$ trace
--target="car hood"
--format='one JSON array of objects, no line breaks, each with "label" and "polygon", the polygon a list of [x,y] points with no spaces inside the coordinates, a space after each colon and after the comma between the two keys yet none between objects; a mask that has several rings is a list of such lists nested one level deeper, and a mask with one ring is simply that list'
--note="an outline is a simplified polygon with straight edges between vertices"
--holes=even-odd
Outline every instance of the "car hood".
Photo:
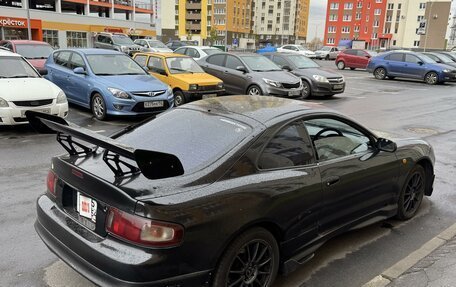
[{"label": "car hood", "polygon": [[184,82],[189,84],[208,85],[215,85],[223,81],[219,79],[218,78],[206,73],[197,73],[191,74],[187,73],[189,74],[174,74],[173,76],[177,79]]},{"label": "car hood", "polygon": [[26,101],[30,100],[51,99],[55,99],[61,90],[54,84],[47,80],[43,78],[19,78],[15,79],[0,79],[0,97],[8,101]]},{"label": "car hood", "polygon": [[258,78],[264,78],[276,81],[283,83],[288,83],[293,84],[299,81],[300,81],[300,79],[288,72],[282,71],[271,71],[267,72],[255,72],[255,76]]},{"label": "car hood", "polygon": [[152,76],[148,75],[120,75],[116,76],[97,76],[103,84],[107,86],[120,89],[126,91],[130,92],[143,91],[166,90],[168,86],[160,81],[156,78]]},{"label": "car hood", "polygon": [[333,71],[333,70],[326,68],[307,68],[305,69],[299,69],[293,70],[293,73],[298,76],[306,76],[311,77],[314,75],[319,75],[323,76],[327,78],[333,78],[342,77],[342,75]]}]

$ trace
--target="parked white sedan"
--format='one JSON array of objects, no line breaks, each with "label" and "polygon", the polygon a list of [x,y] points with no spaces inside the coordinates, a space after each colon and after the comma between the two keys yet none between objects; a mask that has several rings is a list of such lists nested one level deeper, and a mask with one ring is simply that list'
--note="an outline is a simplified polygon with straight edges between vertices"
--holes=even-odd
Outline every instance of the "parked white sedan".
[{"label": "parked white sedan", "polygon": [[298,54],[303,55],[309,58],[315,58],[316,56],[316,54],[300,45],[293,45],[289,44],[291,45],[285,45],[278,48],[277,47],[277,52],[295,53]]},{"label": "parked white sedan", "polygon": [[25,113],[27,110],[31,110],[50,114],[65,118],[68,114],[68,104],[66,96],[62,90],[54,84],[45,79],[20,55],[0,49],[0,125],[15,125],[28,123]]},{"label": "parked white sedan", "polygon": [[176,53],[186,55],[192,57],[196,61],[201,59],[209,55],[211,55],[217,53],[223,52],[223,51],[217,48],[208,46],[182,46],[175,50],[174,53]]}]

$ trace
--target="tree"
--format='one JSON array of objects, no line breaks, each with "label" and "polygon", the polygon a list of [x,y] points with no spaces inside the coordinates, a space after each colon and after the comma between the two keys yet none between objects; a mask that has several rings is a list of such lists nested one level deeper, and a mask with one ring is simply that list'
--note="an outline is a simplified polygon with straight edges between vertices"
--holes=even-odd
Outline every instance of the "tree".
[{"label": "tree", "polygon": [[308,42],[308,48],[311,50],[316,50],[320,48],[323,44],[322,40],[320,38],[316,37],[314,39],[313,38],[309,44]]},{"label": "tree", "polygon": [[215,45],[215,43],[218,38],[217,29],[214,27],[212,27],[207,38],[207,39],[210,43],[210,45]]}]

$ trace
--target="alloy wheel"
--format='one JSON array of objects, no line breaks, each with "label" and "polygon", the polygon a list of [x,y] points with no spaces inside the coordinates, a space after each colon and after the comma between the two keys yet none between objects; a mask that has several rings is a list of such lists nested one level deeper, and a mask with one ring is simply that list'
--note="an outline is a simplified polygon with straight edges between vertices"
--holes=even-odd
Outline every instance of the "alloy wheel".
[{"label": "alloy wheel", "polygon": [[377,68],[375,71],[375,78],[382,80],[386,77],[386,70],[383,68]]},{"label": "alloy wheel", "polygon": [[263,240],[252,240],[243,246],[236,255],[230,266],[228,276],[227,286],[231,287],[244,286],[246,287],[251,286],[266,286],[271,280],[273,272],[273,251],[269,243]]},{"label": "alloy wheel", "polygon": [[253,87],[249,89],[249,93],[247,94],[252,95],[261,95],[261,90],[260,92],[259,88],[255,87]]},{"label": "alloy wheel", "polygon": [[95,116],[99,119],[100,119],[104,118],[105,114],[105,109],[104,105],[103,100],[100,96],[95,96],[93,100],[93,112]]},{"label": "alloy wheel", "polygon": [[407,214],[411,214],[415,213],[420,204],[424,194],[425,185],[424,187],[424,181],[420,173],[416,172],[410,179],[407,184],[404,194],[403,206],[404,210]]},{"label": "alloy wheel", "polygon": [[303,89],[301,94],[303,99],[305,99],[309,97],[310,97],[311,93],[311,89],[309,84],[308,84],[306,80],[305,82],[303,79]]},{"label": "alloy wheel", "polygon": [[339,70],[344,70],[345,68],[345,63],[343,61],[339,61],[337,64],[337,66]]},{"label": "alloy wheel", "polygon": [[427,74],[425,78],[426,83],[431,85],[435,85],[438,81],[438,75],[436,73],[432,72],[431,72]]}]

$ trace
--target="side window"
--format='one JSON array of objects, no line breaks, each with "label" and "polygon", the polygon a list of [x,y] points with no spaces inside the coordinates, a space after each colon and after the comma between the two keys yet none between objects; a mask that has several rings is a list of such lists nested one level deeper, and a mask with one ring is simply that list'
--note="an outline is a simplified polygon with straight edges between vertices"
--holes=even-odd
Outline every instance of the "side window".
[{"label": "side window", "polygon": [[258,161],[258,167],[261,169],[269,169],[289,167],[299,166],[311,164],[313,161],[313,154],[312,147],[308,139],[308,136],[304,127],[300,122],[295,122],[288,125],[281,129],[268,143],[262,153]]},{"label": "side window", "polygon": [[143,55],[137,55],[134,59],[141,67],[145,67],[146,65],[147,56]]},{"label": "side window", "polygon": [[102,35],[98,35],[97,38],[97,42],[104,43],[106,39],[106,37]]},{"label": "side window", "polygon": [[78,67],[81,67],[85,69],[85,64],[83,58],[78,54],[73,52],[71,58],[70,66],[69,67],[70,69],[74,69]]},{"label": "side window", "polygon": [[226,68],[232,69],[234,70],[239,66],[244,66],[242,62],[237,58],[236,57],[231,55],[227,55],[226,64],[225,63]]},{"label": "side window", "polygon": [[150,57],[148,63],[148,67],[150,70],[151,71],[157,73],[164,73],[165,71],[164,65],[163,64],[163,60],[159,58],[155,57]]},{"label": "side window", "polygon": [[391,54],[385,57],[385,60],[396,61],[402,62],[403,60],[403,54],[401,53],[393,53],[395,54]]},{"label": "side window", "polygon": [[338,48],[333,48],[333,52],[338,52],[339,51]]},{"label": "side window", "polygon": [[405,62],[417,64],[419,64],[417,63],[422,61],[417,57],[413,55],[407,54],[405,56]]},{"label": "side window", "polygon": [[352,55],[356,55],[356,51],[354,50],[348,49],[344,51],[345,54]]},{"label": "side window", "polygon": [[291,46],[291,50],[298,51],[300,50],[296,47],[292,46]]},{"label": "side window", "polygon": [[64,67],[69,68],[70,64],[69,65],[69,60],[71,53],[72,52],[66,51],[62,51],[64,52],[59,52],[57,56],[56,54],[55,61],[55,63],[60,66]]},{"label": "side window", "polygon": [[357,55],[357,56],[361,57],[365,57],[369,55],[364,51],[360,50],[358,50],[356,51]]},{"label": "side window", "polygon": [[181,55],[186,55],[186,50],[188,49],[184,48],[179,48],[175,50],[174,53],[183,54]]},{"label": "side window", "polygon": [[12,42],[7,42],[5,45],[5,47],[12,51],[13,51],[13,47],[11,43]]},{"label": "side window", "polygon": [[363,153],[369,151],[371,148],[371,142],[368,136],[367,136],[357,129],[339,120],[328,118],[319,118],[305,121],[306,128],[311,138],[319,159],[321,161],[329,160],[354,154]]},{"label": "side window", "polygon": [[275,63],[281,68],[283,68],[285,66],[290,66],[288,62],[283,58],[278,56],[274,56],[273,61]]},{"label": "side window", "polygon": [[426,56],[427,56],[438,63],[441,63],[441,60],[436,56],[432,54],[426,54]]},{"label": "side window", "polygon": [[186,55],[187,55],[193,58],[199,58],[200,56],[199,52],[195,49],[191,48],[187,48]]},{"label": "side window", "polygon": [[208,63],[219,66],[223,66],[225,58],[225,55],[223,54],[219,54],[221,55],[216,55],[210,56],[207,60]]}]

